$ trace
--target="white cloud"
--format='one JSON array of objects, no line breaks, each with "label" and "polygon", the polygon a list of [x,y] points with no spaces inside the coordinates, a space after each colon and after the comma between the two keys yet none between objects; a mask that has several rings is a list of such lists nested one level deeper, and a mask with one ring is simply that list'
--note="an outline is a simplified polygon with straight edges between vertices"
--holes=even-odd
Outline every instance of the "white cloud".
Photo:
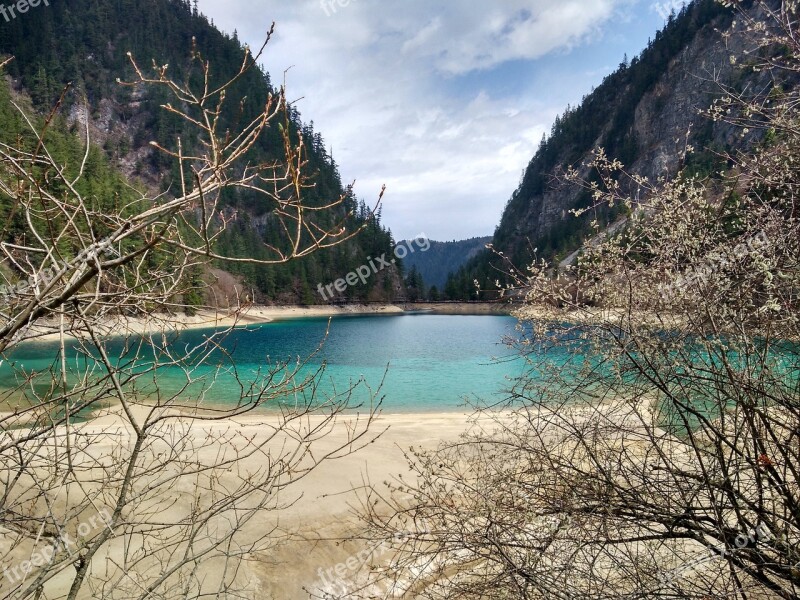
[{"label": "white cloud", "polygon": [[376,197],[383,183],[388,184],[383,221],[401,238],[424,231],[434,238],[449,239],[492,233],[503,208],[553,117],[564,107],[535,93],[504,95],[494,91],[491,77],[509,61],[533,60],[558,50],[566,50],[594,36],[619,6],[632,0],[508,0],[478,5],[466,0],[435,2],[424,0],[308,0],[283,4],[275,0],[200,0],[200,8],[225,31],[238,30],[239,38],[255,46],[275,19],[277,34],[264,62],[277,82],[286,68],[290,98],[304,97],[298,104],[305,120],[312,120],[333,150],[345,181],[358,178],[357,193],[368,202]]},{"label": "white cloud", "polygon": [[596,0],[589,3],[585,0],[543,1],[536,2],[511,0],[486,7],[479,11],[466,9],[463,2],[452,3],[462,10],[463,19],[455,19],[438,17],[404,46],[404,50],[417,49],[417,57],[431,58],[439,71],[449,74],[461,74],[476,70],[489,69],[510,60],[530,60],[539,58],[555,50],[567,48],[594,34],[613,12],[615,3],[611,0]]},{"label": "white cloud", "polygon": [[402,47],[403,54],[411,54],[427,47],[433,42],[436,36],[441,34],[441,17],[436,17],[427,25],[423,28],[412,38],[406,41]]}]

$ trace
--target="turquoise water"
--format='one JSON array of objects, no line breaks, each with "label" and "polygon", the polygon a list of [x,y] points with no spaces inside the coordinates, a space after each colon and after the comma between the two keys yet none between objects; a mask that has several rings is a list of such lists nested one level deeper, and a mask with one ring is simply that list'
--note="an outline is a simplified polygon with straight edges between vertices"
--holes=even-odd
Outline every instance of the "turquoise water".
[{"label": "turquoise water", "polygon": [[[213,353],[197,366],[193,376],[198,379],[183,391],[188,379],[179,367],[162,365],[155,372],[155,381],[161,392],[189,397],[203,392],[205,404],[220,405],[235,401],[242,395],[240,386],[230,372],[234,364],[240,381],[252,381],[272,365],[304,359],[323,346],[301,371],[302,376],[311,374],[326,364],[317,395],[319,400],[344,391],[360,381],[350,404],[367,403],[383,381],[379,394],[385,412],[455,411],[463,407],[466,398],[488,402],[501,400],[516,378],[522,375],[525,364],[503,341],[505,336],[514,336],[515,318],[501,316],[421,315],[334,317],[327,340],[328,318],[283,321],[232,332],[222,343],[222,350]],[[44,371],[57,363],[58,345],[35,343],[18,348],[10,358],[17,369]],[[109,344],[108,351],[115,361],[124,365],[132,372],[140,372],[155,363],[150,349],[150,361],[133,359],[134,351],[117,341]],[[177,353],[202,343],[214,331],[200,330],[175,335],[166,346]],[[87,360],[73,349],[68,355],[68,369],[75,375],[85,367]],[[14,372],[7,361],[0,369],[0,386],[8,387],[14,384]],[[143,393],[152,393],[156,386],[149,374],[136,384]],[[296,398],[283,398],[282,404],[293,404]],[[218,367],[223,369],[211,386]],[[166,362],[162,355],[156,362]]]}]

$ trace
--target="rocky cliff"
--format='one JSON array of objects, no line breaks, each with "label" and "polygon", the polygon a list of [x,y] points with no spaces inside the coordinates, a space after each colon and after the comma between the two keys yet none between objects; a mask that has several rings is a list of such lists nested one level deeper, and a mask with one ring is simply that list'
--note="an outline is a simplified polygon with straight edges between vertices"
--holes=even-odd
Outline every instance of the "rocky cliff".
[{"label": "rocky cliff", "polygon": [[[738,91],[749,89],[763,91],[773,84],[764,73],[754,73],[739,57],[746,56],[746,39],[731,10],[712,0],[696,0],[672,18],[640,55],[611,74],[577,106],[557,119],[551,132],[529,164],[518,189],[512,194],[494,236],[494,247],[508,255],[518,267],[529,263],[536,248],[538,256],[561,261],[582,246],[590,234],[588,220],[596,218],[607,227],[625,218],[623,207],[578,219],[569,210],[590,205],[591,197],[584,189],[565,184],[560,176],[568,166],[576,168],[585,179],[592,180],[594,174],[586,166],[595,150],[602,146],[610,157],[620,159],[628,172],[645,176],[652,181],[675,175],[682,168],[689,173],[707,177],[726,167],[718,151],[743,149],[756,142],[763,132],[753,131],[745,139],[728,125],[710,119],[702,112],[729,87]],[[499,276],[491,264],[499,262],[488,251],[477,258],[451,282],[451,288],[459,290],[475,279],[488,284]],[[688,145],[695,149],[683,158]],[[474,285],[466,292],[474,294]]]}]

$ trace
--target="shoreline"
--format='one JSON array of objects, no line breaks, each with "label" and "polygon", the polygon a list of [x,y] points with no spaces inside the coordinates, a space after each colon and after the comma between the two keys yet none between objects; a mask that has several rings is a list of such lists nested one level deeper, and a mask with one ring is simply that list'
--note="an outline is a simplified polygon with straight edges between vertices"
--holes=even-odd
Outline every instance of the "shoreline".
[{"label": "shoreline", "polygon": [[[299,319],[350,316],[395,316],[420,314],[478,316],[510,316],[514,308],[508,304],[478,303],[356,304],[343,305],[279,306],[253,305],[237,310],[227,309],[200,309],[193,315],[181,314],[156,314],[145,316],[106,318],[100,326],[101,333],[107,336],[130,335],[141,335],[158,332],[178,332],[205,329],[238,328]],[[61,336],[56,322],[46,322],[32,326],[24,342],[50,342],[59,340]]]},{"label": "shoreline", "polygon": [[[511,315],[515,308],[508,304],[454,302],[439,302],[435,303],[409,303],[365,304],[357,303],[341,305],[319,305],[301,306],[297,305],[275,306],[254,305],[243,310],[238,323],[245,325],[250,324],[260,324],[298,319],[345,316],[393,316],[422,314],[475,316],[494,315]],[[214,311],[200,311],[197,316],[206,317],[209,322],[213,322]],[[184,326],[195,328],[197,326],[190,322],[194,317],[187,317],[187,322]]]}]

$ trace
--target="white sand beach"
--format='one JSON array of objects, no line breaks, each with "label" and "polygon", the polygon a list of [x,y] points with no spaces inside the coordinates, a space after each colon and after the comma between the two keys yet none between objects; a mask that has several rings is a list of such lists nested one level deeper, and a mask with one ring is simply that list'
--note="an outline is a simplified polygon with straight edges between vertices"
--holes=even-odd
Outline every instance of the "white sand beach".
[{"label": "white sand beach", "polygon": [[[435,448],[441,441],[456,440],[469,426],[469,417],[465,414],[398,414],[379,416],[368,431],[380,437],[356,453],[321,465],[308,476],[280,492],[280,501],[293,504],[288,508],[264,513],[248,524],[248,532],[270,531],[277,527],[276,538],[285,536],[284,540],[267,552],[250,556],[236,579],[249,587],[246,597],[255,599],[294,600],[312,597],[305,590],[334,591],[357,582],[365,573],[360,562],[354,569],[355,557],[369,546],[365,542],[345,540],[359,530],[353,509],[358,503],[359,491],[367,481],[378,484],[410,471],[403,453],[411,448]],[[211,422],[195,421],[190,424],[189,436],[196,441],[224,436],[234,430],[244,445],[262,443],[280,417],[253,415]],[[133,437],[128,421],[117,408],[78,427],[80,434],[99,439],[88,448],[89,453],[99,459],[113,455]],[[195,487],[193,481],[182,479],[172,490],[172,499],[159,515],[168,524],[191,510],[196,496],[203,492]],[[327,434],[314,443],[314,452],[320,455],[347,442],[356,417],[341,416]],[[219,457],[220,445],[199,443],[195,458],[205,464],[213,464]],[[119,541],[110,541],[99,564],[106,560],[119,561],[124,554]],[[243,461],[236,469],[255,472],[263,466],[263,454]],[[48,589],[62,593],[70,581],[69,572],[65,571],[66,578],[52,582]],[[270,441],[268,447],[279,454],[283,451],[286,438]],[[145,406],[135,410],[137,419],[144,418]],[[225,485],[229,477],[223,472],[218,485]],[[307,419],[312,427],[321,417],[312,416]],[[6,554],[8,565],[15,562]],[[213,560],[206,569],[214,570]]]}]

